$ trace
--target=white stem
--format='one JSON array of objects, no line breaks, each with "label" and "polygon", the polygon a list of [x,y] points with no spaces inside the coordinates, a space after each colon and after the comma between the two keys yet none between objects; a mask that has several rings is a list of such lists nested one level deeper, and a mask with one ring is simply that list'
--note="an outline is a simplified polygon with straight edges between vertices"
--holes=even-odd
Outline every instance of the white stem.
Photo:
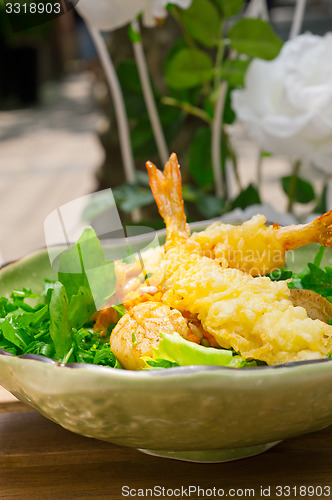
[{"label": "white stem", "polygon": [[297,0],[296,3],[292,24],[289,36],[289,39],[292,39],[299,35],[300,31],[301,32],[303,21],[306,5],[306,0]]},{"label": "white stem", "polygon": [[[139,41],[135,41],[133,44],[133,48],[140,79],[142,85],[143,93],[150,120],[158,150],[159,155],[162,162],[164,164],[168,161],[169,155],[168,149],[161,124],[150,82],[149,74],[144,53],[143,44]],[[140,34],[140,27],[139,22],[136,20],[132,22],[132,28],[136,33]]]},{"label": "white stem", "polygon": [[327,207],[326,207],[328,211],[331,210],[332,210],[332,178],[329,180],[327,180]]},{"label": "white stem", "polygon": [[219,90],[218,97],[215,108],[215,112],[213,121],[212,126],[212,163],[214,175],[215,187],[216,196],[221,197],[226,196],[226,191],[223,180],[222,173],[222,162],[221,139],[223,116],[226,95],[228,86],[225,81],[221,83]]},{"label": "white stem", "polygon": [[257,169],[257,185],[258,189],[261,189],[262,185],[262,180],[263,160],[262,151],[260,150],[258,150]]},{"label": "white stem", "polygon": [[[98,53],[101,62],[104,69],[106,78],[108,83],[113,100],[117,121],[119,131],[120,145],[124,167],[125,176],[127,183],[135,183],[135,167],[130,139],[129,126],[124,101],[121,89],[114,66],[104,39],[99,30],[87,24],[87,27],[90,33]],[[132,213],[133,220],[136,222],[140,219],[140,213],[139,209],[135,209]]]}]

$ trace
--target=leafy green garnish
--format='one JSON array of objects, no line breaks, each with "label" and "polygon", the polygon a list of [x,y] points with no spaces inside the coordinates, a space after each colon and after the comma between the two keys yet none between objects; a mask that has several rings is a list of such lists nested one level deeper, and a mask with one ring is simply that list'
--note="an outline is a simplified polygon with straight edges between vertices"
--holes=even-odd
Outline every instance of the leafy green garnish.
[{"label": "leafy green garnish", "polygon": [[119,362],[111,351],[109,342],[104,342],[97,333],[94,332],[90,329],[82,328],[79,330],[73,330],[73,335],[74,351],[77,362],[85,363],[96,364],[118,368],[122,368]]},{"label": "leafy green garnish", "polygon": [[325,248],[324,247],[320,247],[314,259],[314,263],[308,263],[306,268],[301,273],[296,273],[286,268],[279,269],[269,274],[270,279],[274,281],[284,280],[288,279],[291,280],[288,284],[289,288],[305,289],[313,291],[324,297],[332,303],[332,268],[327,266],[323,270],[320,266]]},{"label": "leafy green garnish", "polygon": [[61,255],[58,274],[58,279],[65,287],[70,306],[71,316],[71,322],[73,325],[83,321],[83,325],[91,316],[115,291],[115,274],[113,261],[106,261],[101,245],[100,241],[91,227],[87,227],[78,241],[68,251]]},{"label": "leafy green garnish", "polygon": [[145,358],[145,361],[148,367],[148,368],[145,369],[162,369],[181,366],[179,364],[165,359],[153,359]]},{"label": "leafy green garnish", "polygon": [[[255,362],[248,362],[243,358],[230,350],[205,347],[183,339],[178,333],[168,334],[160,332],[161,339],[159,342],[158,347],[153,349],[153,358],[143,358],[149,368],[158,368],[174,366],[205,365],[224,366],[235,367],[256,366]],[[169,362],[172,365],[168,366]]]},{"label": "leafy green garnish", "polygon": [[121,304],[117,305],[114,305],[112,306],[113,308],[118,314],[119,319],[123,316],[128,312],[126,308]]},{"label": "leafy green garnish", "polygon": [[308,264],[309,272],[302,277],[301,282],[303,288],[312,290],[326,298],[332,303],[332,267],[325,267],[325,270],[322,269],[314,264],[310,263]]},{"label": "leafy green garnish", "polygon": [[[89,330],[90,316],[115,292],[115,279],[114,262],[105,260],[101,244],[93,229],[88,226],[78,241],[60,257],[58,279],[55,283],[46,279],[44,290],[39,296],[28,289],[14,290],[9,298],[0,297],[0,348],[17,355],[31,353],[44,355],[63,363],[72,362],[82,362],[122,368],[110,348],[109,343],[100,338],[99,334]],[[121,306],[114,306],[120,318],[127,311]]]},{"label": "leafy green garnish", "polygon": [[55,286],[54,286],[49,305],[50,323],[50,335],[53,341],[55,348],[56,358],[60,361],[69,358],[72,351],[72,339],[71,330],[69,326],[68,313],[69,304],[65,288],[60,282],[56,282]]}]

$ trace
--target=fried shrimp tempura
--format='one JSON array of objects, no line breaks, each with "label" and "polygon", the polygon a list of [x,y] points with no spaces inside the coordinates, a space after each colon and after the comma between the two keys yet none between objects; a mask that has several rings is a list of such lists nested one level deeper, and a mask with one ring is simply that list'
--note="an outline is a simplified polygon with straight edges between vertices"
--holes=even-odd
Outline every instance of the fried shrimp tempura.
[{"label": "fried shrimp tempura", "polygon": [[165,246],[165,254],[162,264],[164,268],[164,289],[163,302],[173,308],[196,315],[206,331],[212,335],[221,347],[234,349],[246,358],[252,358],[264,361],[270,365],[302,360],[326,357],[332,350],[332,327],[319,320],[311,320],[303,307],[294,307],[290,299],[290,293],[286,282],[273,282],[267,277],[256,278],[237,269],[222,267],[217,261],[202,255],[199,242],[189,238],[190,232],[184,212],[181,191],[181,179],[176,155],[174,153],[165,167],[164,174],[151,163],[147,163],[150,185],[161,215],[165,221],[167,230],[167,238]]},{"label": "fried shrimp tempura", "polygon": [[302,246],[317,242],[324,246],[332,247],[332,210],[306,225],[294,225],[281,227],[277,224],[265,227],[266,219],[264,215],[255,215],[249,220],[240,225],[226,224],[219,222],[214,223],[202,232],[192,234],[191,239],[199,244],[203,254],[222,263],[227,262],[228,267],[239,269],[254,276],[265,275],[276,269],[283,267],[285,263],[287,251],[294,250]]}]

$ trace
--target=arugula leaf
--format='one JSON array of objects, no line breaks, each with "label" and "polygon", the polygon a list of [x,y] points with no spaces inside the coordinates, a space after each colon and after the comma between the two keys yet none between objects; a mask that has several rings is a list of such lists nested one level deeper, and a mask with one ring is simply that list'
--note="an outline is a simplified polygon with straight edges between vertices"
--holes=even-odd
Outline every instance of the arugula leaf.
[{"label": "arugula leaf", "polygon": [[73,329],[74,351],[75,357],[78,362],[81,362],[95,364],[117,368],[122,368],[122,367],[111,350],[109,342],[106,342],[101,339],[98,334],[89,329],[82,328],[78,330]]},{"label": "arugula leaf", "polygon": [[60,361],[64,362],[67,358],[72,349],[72,337],[68,317],[68,299],[64,285],[59,282],[56,282],[54,287],[49,305],[50,323],[50,335],[54,343],[56,358]]},{"label": "arugula leaf", "polygon": [[162,359],[155,359],[155,360],[151,358],[144,358],[145,361],[147,365],[148,366],[144,369],[152,369],[150,368],[157,369],[163,369],[180,366],[178,363],[172,362],[168,360]]},{"label": "arugula leaf", "polygon": [[59,264],[58,279],[65,287],[69,303],[69,319],[70,325],[77,328],[82,326],[99,307],[115,292],[116,284],[114,265],[114,261],[106,261],[101,243],[92,227],[87,227],[78,241],[68,251],[61,255]]},{"label": "arugula leaf", "polygon": [[27,298],[37,298],[40,296],[36,294],[35,294],[29,289],[24,288],[21,290],[14,290],[10,296],[14,304],[23,309],[26,311],[32,312],[36,309],[23,301]]},{"label": "arugula leaf", "polygon": [[118,319],[119,319],[125,315],[128,312],[126,308],[121,304],[117,305],[114,305],[112,306],[114,310],[118,313]]},{"label": "arugula leaf", "polygon": [[114,262],[105,260],[104,252],[102,248],[101,243],[92,227],[86,227],[76,244],[72,246],[70,250],[61,255],[58,274],[58,280],[65,286],[69,301],[73,295],[75,295],[81,286],[91,291],[97,308],[101,306],[115,291],[115,281]]},{"label": "arugula leaf", "polygon": [[24,311],[17,310],[8,314],[5,319],[2,320],[0,324],[1,331],[5,339],[13,344],[17,347],[23,349],[27,347],[30,343],[32,339],[25,329],[29,326],[29,320],[25,315]]},{"label": "arugula leaf", "polygon": [[53,358],[55,354],[54,346],[52,344],[50,338],[50,343],[41,342],[35,341],[30,344],[29,345],[23,352],[23,354],[32,353],[45,356],[51,358]]},{"label": "arugula leaf", "polygon": [[325,270],[324,270],[312,263],[308,263],[309,272],[304,275],[301,280],[301,283],[304,288],[312,290],[331,301],[332,303],[332,267],[325,267]]},{"label": "arugula leaf", "polygon": [[[43,292],[38,295],[26,288],[13,291],[9,298],[0,297],[0,348],[16,355],[31,353],[40,354],[64,363],[71,362],[82,362],[122,368],[120,364],[112,352],[109,343],[100,338],[99,334],[89,329],[90,317],[115,291],[115,279],[114,262],[105,260],[101,244],[93,229],[89,227],[84,230],[80,239],[65,253],[60,258],[58,278],[56,282],[45,280]],[[127,311],[123,306],[114,306],[120,319]]]},{"label": "arugula leaf", "polygon": [[305,289],[314,291],[328,300],[332,303],[332,268],[327,266],[324,270],[320,266],[325,249],[324,247],[320,247],[314,259],[314,263],[308,263],[305,269],[299,273],[295,273],[286,268],[279,269],[267,275],[272,281],[286,280],[291,278],[291,280],[288,284],[289,289]]},{"label": "arugula leaf", "polygon": [[294,274],[293,271],[290,270],[284,267],[283,268],[277,269],[274,271],[273,271],[267,275],[272,281],[281,281],[292,278]]},{"label": "arugula leaf", "polygon": [[4,297],[0,297],[0,318],[4,318],[8,315],[7,314],[17,309],[17,305],[16,305],[9,299]]},{"label": "arugula leaf", "polygon": [[81,285],[76,295],[72,295],[68,312],[68,316],[69,324],[71,328],[79,328],[83,326],[89,319],[95,311],[95,305],[92,299],[91,295],[91,291]]}]

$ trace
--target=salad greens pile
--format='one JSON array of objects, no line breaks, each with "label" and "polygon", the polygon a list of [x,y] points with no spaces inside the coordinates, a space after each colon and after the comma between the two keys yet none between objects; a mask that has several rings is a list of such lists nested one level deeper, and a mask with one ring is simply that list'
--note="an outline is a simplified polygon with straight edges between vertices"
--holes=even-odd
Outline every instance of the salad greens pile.
[{"label": "salad greens pile", "polygon": [[326,249],[325,247],[320,247],[314,259],[314,263],[308,263],[301,273],[296,273],[290,270],[285,267],[277,270],[267,275],[272,281],[289,280],[288,285],[289,289],[304,289],[311,290],[326,298],[330,302],[332,303],[332,267],[327,266],[323,269],[321,266],[323,255]]},{"label": "salad greens pile", "polygon": [[[9,298],[0,297],[0,348],[16,355],[31,353],[44,355],[62,363],[79,362],[98,364],[114,367],[121,366],[111,351],[109,343],[100,338],[98,333],[93,332],[93,325],[90,319],[92,315],[115,291],[115,278],[114,263],[106,260],[99,240],[92,228],[87,226],[78,242],[60,256],[58,275],[58,280],[54,282],[46,280],[43,292],[38,295],[25,288],[13,291]],[[118,316],[124,313],[118,308]]]},{"label": "salad greens pile", "polygon": [[[118,368],[122,367],[112,352],[107,338],[102,338],[98,332],[94,332],[91,317],[114,293],[116,289],[114,262],[106,260],[100,241],[91,227],[87,227],[78,241],[68,250],[60,256],[57,281],[45,280],[44,289],[39,295],[28,289],[14,290],[9,297],[0,297],[0,348],[15,355],[33,353],[49,357],[60,363],[78,362],[95,364]],[[151,358],[144,358],[147,369],[161,369],[175,366],[196,365],[211,365],[228,366],[237,368],[255,366],[263,363],[253,360],[246,360],[231,349],[219,349],[204,347],[185,340],[178,334],[169,335],[161,332],[161,339]],[[292,280],[287,284],[291,288],[303,288],[313,290],[332,302],[332,268],[326,266],[324,270],[320,266],[324,249],[320,248],[313,263],[309,263],[302,273],[295,273],[285,267],[268,276],[273,280]],[[119,319],[127,312],[123,306],[114,306]],[[115,323],[108,328],[109,335]]]}]

